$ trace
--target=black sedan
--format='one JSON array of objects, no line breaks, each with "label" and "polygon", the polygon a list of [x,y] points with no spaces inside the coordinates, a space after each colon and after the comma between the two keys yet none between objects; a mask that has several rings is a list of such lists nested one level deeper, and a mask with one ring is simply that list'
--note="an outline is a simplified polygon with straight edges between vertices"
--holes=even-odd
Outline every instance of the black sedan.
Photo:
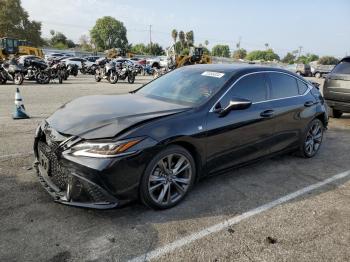
[{"label": "black sedan", "polygon": [[182,201],[196,181],[203,177],[224,172],[232,168],[276,154],[295,151],[302,157],[311,158],[317,153],[322,142],[323,133],[328,121],[324,100],[318,89],[300,76],[281,69],[243,65],[196,65],[181,68],[173,71],[128,94],[120,95],[102,95],[82,97],[63,105],[37,128],[34,147],[37,173],[42,184],[57,202],[69,205],[97,208],[110,208],[123,205],[131,200],[139,199],[148,206],[158,209],[170,208]]}]

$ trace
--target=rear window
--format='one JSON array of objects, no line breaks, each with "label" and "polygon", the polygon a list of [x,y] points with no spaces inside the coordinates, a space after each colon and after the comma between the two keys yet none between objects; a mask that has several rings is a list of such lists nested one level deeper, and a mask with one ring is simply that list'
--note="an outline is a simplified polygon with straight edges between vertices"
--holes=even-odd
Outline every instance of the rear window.
[{"label": "rear window", "polygon": [[299,95],[299,89],[295,78],[281,73],[268,73],[269,77],[271,81],[271,98],[274,99],[290,97]]},{"label": "rear window", "polygon": [[307,91],[308,87],[309,86],[302,81],[298,80],[297,81],[299,90],[299,94],[301,95],[305,93]]},{"label": "rear window", "polygon": [[350,60],[346,60],[344,61],[343,61],[336,65],[334,69],[333,68],[332,73],[337,74],[350,74]]}]

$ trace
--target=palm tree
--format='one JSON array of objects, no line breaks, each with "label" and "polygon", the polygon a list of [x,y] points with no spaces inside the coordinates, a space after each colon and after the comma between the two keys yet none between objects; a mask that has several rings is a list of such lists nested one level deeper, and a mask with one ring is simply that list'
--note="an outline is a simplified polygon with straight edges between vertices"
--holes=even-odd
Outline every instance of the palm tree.
[{"label": "palm tree", "polygon": [[184,47],[185,41],[185,33],[181,30],[179,33],[179,39],[182,46],[183,47]]},{"label": "palm tree", "polygon": [[204,43],[206,47],[209,45],[209,41],[207,40],[206,39]]},{"label": "palm tree", "polygon": [[269,43],[265,43],[265,48],[268,49],[269,45]]},{"label": "palm tree", "polygon": [[174,41],[174,45],[175,44],[177,39],[178,33],[176,29],[173,29],[172,32],[172,37]]},{"label": "palm tree", "polygon": [[186,33],[186,39],[188,46],[192,46],[194,42],[194,35],[192,30]]}]

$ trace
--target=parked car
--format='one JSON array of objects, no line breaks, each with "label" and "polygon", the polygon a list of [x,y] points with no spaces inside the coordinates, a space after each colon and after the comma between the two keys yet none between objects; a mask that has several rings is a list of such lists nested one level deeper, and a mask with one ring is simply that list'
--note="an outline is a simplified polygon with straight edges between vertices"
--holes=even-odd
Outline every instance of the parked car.
[{"label": "parked car", "polygon": [[97,59],[102,58],[99,56],[86,56],[88,57],[84,57],[84,59],[90,62],[95,63]]},{"label": "parked car", "polygon": [[340,118],[343,113],[350,113],[350,56],[340,59],[340,61],[328,75],[326,76],[323,89],[323,93],[328,105],[330,109],[330,116],[336,118]]},{"label": "parked car", "polygon": [[334,65],[320,65],[316,63],[312,63],[314,64],[310,64],[312,76],[317,77],[315,78],[320,78],[327,74],[331,72],[331,71],[334,67]]},{"label": "parked car", "polygon": [[62,57],[72,57],[72,55],[71,54],[61,53],[50,53],[52,54],[45,55],[45,60],[55,60]]},{"label": "parked car", "polygon": [[77,65],[79,70],[82,68],[82,63],[86,64],[85,65],[85,66],[89,67],[93,65],[94,63],[95,62],[91,62],[83,58],[77,57],[69,57],[62,60],[62,61],[66,63],[67,67],[69,64],[73,64]]},{"label": "parked car", "polygon": [[160,64],[160,58],[158,57],[154,57],[146,59],[146,65],[149,65],[150,67],[159,69],[161,67]]},{"label": "parked car", "polygon": [[302,76],[312,76],[311,68],[309,64],[292,64],[287,66],[286,69],[292,72]]},{"label": "parked car", "polygon": [[110,208],[120,206],[131,200],[139,198],[146,205],[156,209],[170,208],[182,201],[197,180],[206,176],[217,174],[270,155],[296,151],[302,157],[311,158],[319,151],[328,117],[324,101],[318,89],[301,77],[282,69],[244,65],[218,65],[213,64],[182,67],[162,76],[131,93],[120,95],[99,95],[82,97],[72,101],[59,108],[55,113],[41,123],[36,132],[34,147],[36,162],[35,166],[41,181],[44,186],[57,202],[69,205],[97,208]]}]

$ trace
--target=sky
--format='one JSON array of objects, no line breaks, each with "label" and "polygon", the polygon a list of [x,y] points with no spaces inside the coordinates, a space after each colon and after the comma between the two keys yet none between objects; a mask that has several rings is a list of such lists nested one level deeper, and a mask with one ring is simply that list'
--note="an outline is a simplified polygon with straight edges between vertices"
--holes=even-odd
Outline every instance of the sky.
[{"label": "sky", "polygon": [[193,30],[196,46],[208,39],[210,48],[216,44],[228,44],[231,49],[235,49],[236,44],[239,40],[242,47],[249,51],[265,49],[265,42],[281,56],[302,46],[302,53],[315,53],[319,55],[332,55],[340,58],[346,55],[350,55],[350,0],[316,0],[246,0],[240,1],[218,0],[214,1],[184,0],[173,1],[161,0],[135,0],[131,1],[115,0],[22,0],[23,7],[28,11],[30,18],[42,22],[42,32],[44,37],[48,37],[51,29],[61,32],[77,43],[81,35],[88,34],[98,18],[105,16],[111,16],[123,22],[127,29],[127,36],[130,43],[150,43],[149,25],[152,25],[152,42],[157,42],[166,48],[172,44],[171,29],[187,31]]}]

